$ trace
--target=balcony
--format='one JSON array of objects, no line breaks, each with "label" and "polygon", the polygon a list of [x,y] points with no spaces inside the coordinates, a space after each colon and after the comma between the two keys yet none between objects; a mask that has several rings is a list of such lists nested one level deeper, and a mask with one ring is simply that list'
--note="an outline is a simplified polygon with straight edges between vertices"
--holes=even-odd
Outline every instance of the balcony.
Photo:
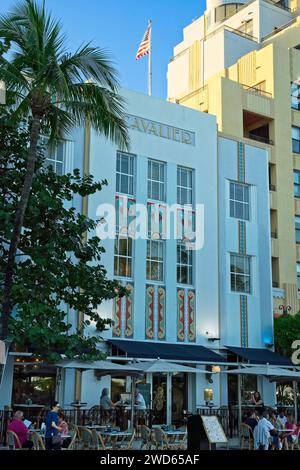
[{"label": "balcony", "polygon": [[274,100],[271,94],[264,90],[259,87],[252,87],[245,85],[241,84],[243,91],[243,108],[244,110],[259,116],[261,117],[261,119],[265,117],[270,119],[274,119]]}]

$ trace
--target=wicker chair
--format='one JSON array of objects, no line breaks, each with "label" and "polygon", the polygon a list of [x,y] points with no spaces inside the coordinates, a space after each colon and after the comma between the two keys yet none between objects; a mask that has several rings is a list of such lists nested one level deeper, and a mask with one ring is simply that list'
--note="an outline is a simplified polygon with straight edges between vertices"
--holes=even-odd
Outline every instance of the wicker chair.
[{"label": "wicker chair", "polygon": [[251,427],[245,423],[241,423],[240,428],[240,429],[241,449],[249,448],[247,449],[249,450],[253,449],[254,443],[253,436],[253,432]]},{"label": "wicker chair", "polygon": [[134,432],[130,435],[127,435],[123,436],[121,440],[115,442],[115,449],[129,450],[132,449],[133,442],[135,437],[135,431],[132,431]]},{"label": "wicker chair", "polygon": [[33,450],[45,450],[45,445],[43,440],[41,436],[36,432],[31,432],[30,437],[33,443]]},{"label": "wicker chair", "polygon": [[71,430],[70,432],[71,440],[67,448],[62,448],[62,450],[76,450],[77,434],[76,430]]},{"label": "wicker chair", "polygon": [[15,432],[11,431],[8,430],[6,434],[7,437],[6,438],[7,444],[9,448],[9,449],[16,450],[24,450],[21,445],[20,440],[18,436]]},{"label": "wicker chair", "polygon": [[151,430],[145,425],[141,425],[139,429],[140,430],[141,440],[142,438],[141,451],[144,447],[148,450],[151,450],[152,444],[153,444],[152,439]]},{"label": "wicker chair", "polygon": [[80,434],[81,448],[84,450],[90,450],[94,448],[94,444],[92,431],[89,429],[84,427],[78,426],[78,429]]},{"label": "wicker chair", "polygon": [[111,449],[111,447],[106,445],[105,444],[103,439],[100,433],[97,432],[96,429],[92,429],[91,431],[93,440],[93,448],[96,450],[107,450],[108,448]]},{"label": "wicker chair", "polygon": [[166,435],[164,431],[160,428],[154,428],[153,430],[154,442],[156,449],[160,449],[162,450],[169,449],[168,440]]}]

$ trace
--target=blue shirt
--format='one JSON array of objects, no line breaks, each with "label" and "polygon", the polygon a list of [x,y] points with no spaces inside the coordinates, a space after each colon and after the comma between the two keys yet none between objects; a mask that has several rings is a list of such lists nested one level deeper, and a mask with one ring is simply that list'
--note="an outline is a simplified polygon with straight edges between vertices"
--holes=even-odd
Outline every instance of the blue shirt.
[{"label": "blue shirt", "polygon": [[49,438],[54,436],[58,434],[58,430],[51,426],[53,421],[57,426],[58,424],[58,415],[57,413],[53,411],[49,411],[47,414],[45,422],[46,428],[45,438]]}]

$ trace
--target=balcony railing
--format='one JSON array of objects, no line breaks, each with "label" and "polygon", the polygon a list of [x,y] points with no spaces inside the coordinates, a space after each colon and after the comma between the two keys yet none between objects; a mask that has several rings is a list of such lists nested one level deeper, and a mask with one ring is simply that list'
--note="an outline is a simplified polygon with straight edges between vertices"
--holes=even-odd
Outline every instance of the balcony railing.
[{"label": "balcony railing", "polygon": [[276,239],[278,238],[278,235],[277,230],[273,230],[275,231],[271,231],[271,238]]},{"label": "balcony railing", "polygon": [[246,91],[261,95],[262,96],[269,97],[267,98],[272,98],[272,94],[258,87],[253,87],[242,84],[243,87]]},{"label": "balcony railing", "polygon": [[274,145],[274,141],[270,139],[264,137],[251,134],[249,134],[248,138],[252,140],[253,140],[269,145]]},{"label": "balcony railing", "polygon": [[269,190],[275,192],[276,190],[276,186],[272,184],[269,184]]}]

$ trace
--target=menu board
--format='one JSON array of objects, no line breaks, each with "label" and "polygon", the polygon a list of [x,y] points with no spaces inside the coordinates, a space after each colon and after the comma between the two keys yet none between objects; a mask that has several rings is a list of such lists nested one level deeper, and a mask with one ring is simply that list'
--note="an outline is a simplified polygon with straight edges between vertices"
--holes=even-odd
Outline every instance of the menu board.
[{"label": "menu board", "polygon": [[202,416],[202,420],[205,432],[210,443],[228,443],[227,438],[223,429],[219,421],[217,416]]}]

